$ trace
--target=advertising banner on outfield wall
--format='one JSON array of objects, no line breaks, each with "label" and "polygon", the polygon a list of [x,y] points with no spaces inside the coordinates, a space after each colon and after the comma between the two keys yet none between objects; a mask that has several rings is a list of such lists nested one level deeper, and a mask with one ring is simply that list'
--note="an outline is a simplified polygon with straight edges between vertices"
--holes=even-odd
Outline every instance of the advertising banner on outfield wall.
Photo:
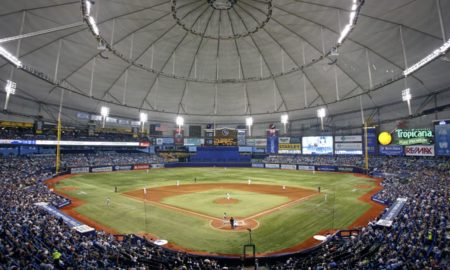
[{"label": "advertising banner on outfield wall", "polygon": [[435,156],[434,145],[416,145],[412,146],[405,146],[405,152],[406,156]]},{"label": "advertising banner on outfield wall", "polygon": [[244,129],[238,129],[237,132],[237,142],[238,146],[243,146],[247,145],[246,140],[246,130]]},{"label": "advertising banner on outfield wall", "polygon": [[113,171],[113,167],[111,166],[104,166],[100,167],[95,167],[91,168],[91,172],[95,173],[96,172],[111,172]]},{"label": "advertising banner on outfield wall", "polygon": [[158,145],[173,144],[174,144],[174,138],[157,138],[156,140],[156,144]]},{"label": "advertising banner on outfield wall", "polygon": [[399,145],[385,145],[387,146],[380,145],[379,149],[379,153],[380,155],[391,156],[402,156],[404,155],[404,151],[403,146]]},{"label": "advertising banner on outfield wall", "polygon": [[316,166],[316,170],[319,171],[326,171],[335,172],[337,169],[337,167],[333,166]]},{"label": "advertising banner on outfield wall", "polygon": [[435,137],[436,151],[436,155],[441,156],[450,156],[450,121],[441,121],[436,125],[435,126]]},{"label": "advertising banner on outfield wall", "polygon": [[149,169],[151,167],[147,164],[137,164],[139,165],[134,165],[133,168],[135,170]]},{"label": "advertising banner on outfield wall", "polygon": [[267,131],[267,141],[266,152],[271,154],[275,154],[278,153],[278,130],[274,129],[270,129],[268,130]]},{"label": "advertising banner on outfield wall", "polygon": [[298,170],[310,171],[314,171],[315,169],[315,167],[313,166],[303,165],[299,165],[297,166]]},{"label": "advertising banner on outfield wall", "polygon": [[[376,150],[378,142],[377,141],[377,133],[376,128],[368,128],[367,131],[367,136],[368,154],[371,155],[376,155]],[[365,150],[365,141],[363,137],[363,154]],[[365,132],[363,128],[363,135],[364,133]]]},{"label": "advertising banner on outfield wall", "polygon": [[290,137],[279,137],[278,140],[279,144],[289,144],[290,142]]},{"label": "advertising banner on outfield wall", "polygon": [[91,172],[90,171],[90,167],[79,167],[75,168],[71,168],[70,170],[71,174],[87,173]]},{"label": "advertising banner on outfield wall", "polygon": [[251,153],[253,149],[252,147],[248,146],[239,146],[238,151],[241,152],[246,152]]},{"label": "advertising banner on outfield wall", "polygon": [[173,133],[174,143],[177,145],[183,145],[184,141],[184,130],[179,131],[178,129],[174,130]]},{"label": "advertising banner on outfield wall", "polygon": [[301,137],[290,137],[290,143],[295,144],[301,144],[302,140]]},{"label": "advertising banner on outfield wall", "polygon": [[298,169],[297,168],[297,166],[293,164],[281,164],[281,169],[294,170]]},{"label": "advertising banner on outfield wall", "polygon": [[362,143],[356,143],[335,143],[335,154],[340,155],[361,155],[362,153]]},{"label": "advertising banner on outfield wall", "polygon": [[274,169],[279,169],[280,167],[280,165],[278,164],[265,164],[265,168]]},{"label": "advertising banner on outfield wall", "polygon": [[117,171],[123,171],[132,170],[133,166],[129,165],[124,166],[122,165],[116,165],[115,167],[114,165],[114,170]]},{"label": "advertising banner on outfield wall", "polygon": [[264,168],[264,164],[262,163],[253,163],[252,166],[254,168]]},{"label": "advertising banner on outfield wall", "polygon": [[204,144],[204,139],[202,138],[184,138],[184,146],[200,146]]},{"label": "advertising banner on outfield wall", "polygon": [[157,169],[160,168],[164,168],[164,164],[151,164],[151,168]]},{"label": "advertising banner on outfield wall", "polygon": [[278,149],[278,153],[283,154],[301,154],[301,144],[291,144],[293,143],[286,144],[282,143],[284,144],[279,144]]},{"label": "advertising banner on outfield wall", "polygon": [[339,143],[348,142],[362,142],[362,136],[360,135],[348,135],[346,136],[335,136],[335,142],[341,142]]},{"label": "advertising banner on outfield wall", "polygon": [[354,168],[352,167],[337,167],[337,171],[340,172],[354,172]]},{"label": "advertising banner on outfield wall", "polygon": [[267,145],[267,140],[265,139],[255,139],[254,142],[255,147],[266,147]]}]

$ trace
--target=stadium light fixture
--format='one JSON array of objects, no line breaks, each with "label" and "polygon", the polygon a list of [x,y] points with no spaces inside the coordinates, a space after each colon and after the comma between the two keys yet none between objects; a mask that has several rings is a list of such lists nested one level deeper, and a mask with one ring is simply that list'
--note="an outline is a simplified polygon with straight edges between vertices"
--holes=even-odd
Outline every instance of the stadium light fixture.
[{"label": "stadium light fixture", "polygon": [[16,83],[10,80],[7,80],[7,83],[5,87],[6,97],[4,106],[4,110],[7,110],[8,104],[9,103],[10,95],[14,95],[16,90]]},{"label": "stadium light fixture", "polygon": [[84,3],[84,16],[87,23],[90,27],[96,36],[99,36],[100,34],[99,29],[95,20],[93,16],[91,16],[91,14],[93,2],[90,1],[92,0],[85,0]]},{"label": "stadium light fixture", "polygon": [[353,0],[353,2],[350,13],[349,17],[349,21],[348,24],[346,24],[340,35],[338,39],[338,44],[342,44],[342,43],[349,34],[352,29],[355,23],[355,19],[357,14],[358,5],[357,3],[358,1],[357,0]]},{"label": "stadium light fixture", "polygon": [[15,56],[10,53],[4,48],[1,45],[0,47],[0,55],[8,61],[16,66],[16,68],[21,68],[22,66],[22,62]]},{"label": "stadium light fixture", "polygon": [[410,88],[409,88],[402,90],[402,100],[403,102],[407,102],[408,106],[408,111],[410,116],[412,114],[411,110],[411,106],[410,102],[412,98],[410,91]]},{"label": "stadium light fixture", "polygon": [[110,109],[108,107],[102,106],[101,109],[102,122],[102,128],[104,128],[105,127],[106,119],[109,115],[109,113]]},{"label": "stadium light fixture", "polygon": [[321,108],[317,110],[317,115],[319,119],[320,117],[321,123],[321,129],[324,130],[323,118],[326,116],[326,112],[325,108]]},{"label": "stadium light fixture", "polygon": [[178,127],[178,132],[180,135],[181,131],[181,128],[184,124],[184,118],[181,116],[177,116],[176,120],[176,124]]},{"label": "stadium light fixture", "polygon": [[246,126],[248,127],[249,135],[250,137],[251,135],[251,128],[253,124],[253,118],[251,117],[247,117],[246,120]]},{"label": "stadium light fixture", "polygon": [[143,132],[144,134],[145,124],[148,120],[148,115],[147,113],[141,112],[140,115],[141,130],[142,134]]},{"label": "stadium light fixture", "polygon": [[405,77],[416,71],[429,63],[442,55],[446,54],[446,53],[450,48],[450,39],[442,45],[442,46],[435,50],[430,54],[425,57],[416,63],[412,66],[408,68],[403,71],[403,74]]},{"label": "stadium light fixture", "polygon": [[94,18],[91,16],[88,17],[88,22],[92,28],[93,31],[98,37],[100,33],[99,34],[99,29]]},{"label": "stadium light fixture", "polygon": [[281,123],[283,124],[284,128],[284,133],[286,133],[286,125],[288,124],[288,120],[289,118],[288,114],[285,114],[281,115]]},{"label": "stadium light fixture", "polygon": [[90,15],[92,8],[92,4],[90,0],[86,0],[85,2],[86,6],[86,15]]}]

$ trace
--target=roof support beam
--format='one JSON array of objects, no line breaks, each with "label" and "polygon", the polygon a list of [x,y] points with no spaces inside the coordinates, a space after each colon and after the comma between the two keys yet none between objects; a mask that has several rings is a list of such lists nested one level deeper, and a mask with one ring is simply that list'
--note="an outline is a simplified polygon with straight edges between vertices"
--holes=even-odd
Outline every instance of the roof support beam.
[{"label": "roof support beam", "polygon": [[57,27],[47,29],[33,32],[19,35],[0,39],[0,43],[5,43],[13,41],[37,36],[51,33],[59,31],[77,27],[84,25],[84,22],[80,21],[75,23]]},{"label": "roof support beam", "polygon": [[[273,75],[273,73],[267,61],[263,55],[261,50],[259,46],[257,44],[253,36],[253,34],[250,34],[249,36],[259,53],[262,57],[266,66],[268,69],[271,75],[272,77]],[[277,90],[281,98],[282,102],[283,103],[287,111],[288,109],[287,104],[283,95],[278,86],[278,83],[275,78],[273,80]],[[232,9],[241,20],[246,30],[249,31],[249,30],[245,22],[242,18],[240,14],[235,10],[237,9]]]},{"label": "roof support beam", "polygon": [[[193,69],[194,69],[194,74],[196,78],[197,76],[197,57],[202,44],[204,39],[204,36],[208,28],[210,20],[211,20],[213,13],[214,15],[214,10],[213,10],[210,15],[207,22],[205,27],[203,30],[203,34],[198,45],[192,61],[187,76],[190,77]],[[181,107],[187,90],[187,86],[188,82],[186,80],[184,86],[182,93],[179,104],[178,112],[179,112]],[[206,8],[203,13],[206,12]],[[194,26],[195,22],[194,23],[191,28]],[[217,55],[218,53],[218,47],[217,49]],[[216,77],[217,75],[217,70],[216,72]]]},{"label": "roof support beam", "polygon": [[[178,48],[185,39],[187,36],[189,32],[186,31],[185,35],[183,37],[178,43],[172,52],[166,60],[163,65],[161,69],[161,71],[163,71],[173,54]],[[159,73],[153,81],[153,82],[150,86],[144,98],[139,107],[142,109],[144,102],[147,99],[151,92],[155,83],[157,78],[159,78]],[[199,16],[196,19],[191,26],[191,28],[195,26],[195,25],[198,21],[203,15],[209,7],[208,5],[205,9],[203,9]],[[183,17],[184,18],[197,9],[195,8],[190,11],[191,12],[186,13]],[[200,7],[203,3],[200,5],[196,7]],[[176,23],[174,26],[177,25]]]}]

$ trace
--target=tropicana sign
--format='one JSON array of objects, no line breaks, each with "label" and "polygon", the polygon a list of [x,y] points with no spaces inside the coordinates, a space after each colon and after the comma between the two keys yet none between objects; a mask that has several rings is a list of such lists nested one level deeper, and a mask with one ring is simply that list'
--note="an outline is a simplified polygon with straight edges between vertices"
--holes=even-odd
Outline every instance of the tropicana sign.
[{"label": "tropicana sign", "polygon": [[399,146],[400,145],[404,145],[425,144],[431,144],[432,142],[432,138],[434,137],[432,131],[429,129],[407,129],[409,130],[401,129],[397,129],[395,132],[397,136]]}]

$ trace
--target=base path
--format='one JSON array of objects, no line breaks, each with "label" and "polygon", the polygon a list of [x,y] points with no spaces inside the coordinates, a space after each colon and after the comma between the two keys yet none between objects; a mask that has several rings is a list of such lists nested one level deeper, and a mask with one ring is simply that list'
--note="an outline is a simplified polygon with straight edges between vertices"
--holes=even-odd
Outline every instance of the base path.
[{"label": "base path", "polygon": [[[292,201],[316,193],[316,191],[301,188],[291,187],[287,187],[284,190],[281,185],[244,184],[232,183],[209,183],[207,184],[188,184],[176,186],[176,185],[157,187],[147,189],[148,195],[146,199],[148,201],[160,202],[166,197],[182,195],[210,190],[219,188],[222,189],[232,189],[250,192],[275,195],[288,197]],[[144,200],[145,195],[143,189],[122,193],[126,195]]]},{"label": "base path", "polygon": [[[210,220],[210,224],[212,228],[222,230],[239,232],[248,229],[257,229],[260,225],[254,218],[270,214],[281,209],[291,206],[318,194],[316,191],[294,187],[283,187],[279,185],[246,184],[230,183],[212,183],[208,184],[196,184],[165,186],[147,189],[147,196],[142,189],[123,193],[123,195],[140,200],[144,200],[149,203],[168,209],[181,212]],[[226,220],[190,210],[185,208],[169,205],[162,202],[164,198],[168,197],[200,192],[217,188],[224,189],[239,190],[265,194],[277,195],[286,197],[290,200],[288,202],[274,207],[248,217],[243,217],[239,218],[239,223],[233,230],[228,219]],[[234,204],[240,201],[233,198],[221,198],[212,201],[217,204]]]}]

